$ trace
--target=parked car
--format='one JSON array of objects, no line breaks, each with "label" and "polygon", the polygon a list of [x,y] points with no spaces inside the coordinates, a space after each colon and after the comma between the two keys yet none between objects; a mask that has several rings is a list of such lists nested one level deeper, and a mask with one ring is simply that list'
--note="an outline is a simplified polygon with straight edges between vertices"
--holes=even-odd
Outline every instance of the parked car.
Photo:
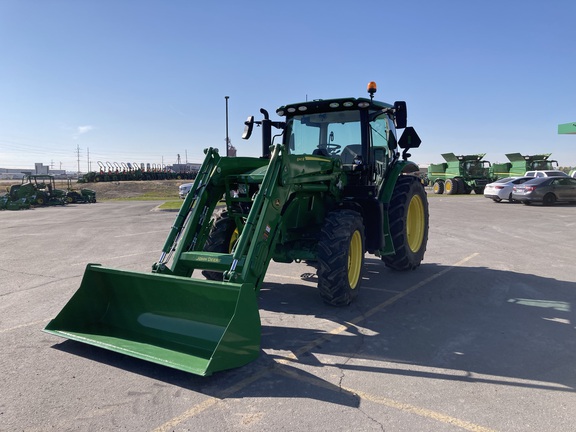
[{"label": "parked car", "polygon": [[570,171],[569,176],[575,178],[576,178],[576,169],[574,169]]},{"label": "parked car", "polygon": [[193,184],[193,182],[191,183],[186,183],[179,186],[179,196],[181,199],[185,199],[186,196],[190,190]]},{"label": "parked car", "polygon": [[513,187],[512,198],[514,200],[520,201],[524,204],[529,205],[535,202],[540,202],[546,205],[552,205],[558,202],[576,202],[576,179],[566,176],[562,177],[537,177],[522,184]]},{"label": "parked car", "polygon": [[524,176],[531,177],[565,177],[569,176],[564,172],[559,170],[536,170],[532,171],[527,171]]},{"label": "parked car", "polygon": [[521,184],[529,180],[533,180],[535,177],[507,177],[498,180],[485,186],[484,193],[484,197],[491,199],[495,202],[500,202],[503,200],[513,201],[512,196],[513,186]]}]

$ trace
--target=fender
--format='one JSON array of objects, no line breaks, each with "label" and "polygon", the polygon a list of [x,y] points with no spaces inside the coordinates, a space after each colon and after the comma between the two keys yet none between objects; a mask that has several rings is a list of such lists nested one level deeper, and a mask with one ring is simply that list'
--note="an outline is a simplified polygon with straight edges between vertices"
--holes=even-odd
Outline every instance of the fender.
[{"label": "fender", "polygon": [[378,195],[378,200],[382,203],[384,211],[383,216],[382,230],[383,238],[383,243],[382,247],[379,251],[379,255],[387,255],[396,253],[391,239],[389,215],[388,212],[389,206],[396,183],[399,176],[405,173],[410,173],[418,171],[419,169],[418,165],[411,161],[403,160],[394,162],[390,165],[385,179]]}]

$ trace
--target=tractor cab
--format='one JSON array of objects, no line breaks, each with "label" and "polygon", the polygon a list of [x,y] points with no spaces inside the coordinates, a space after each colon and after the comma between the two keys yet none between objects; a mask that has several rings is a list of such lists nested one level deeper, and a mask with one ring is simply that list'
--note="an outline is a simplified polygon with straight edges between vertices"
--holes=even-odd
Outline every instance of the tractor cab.
[{"label": "tractor cab", "polygon": [[[396,129],[406,128],[400,140],[401,147],[406,149],[420,146],[420,141],[414,129],[406,127],[406,102],[396,102],[392,105],[374,100],[373,96],[376,91],[376,84],[372,82],[368,86],[369,98],[349,98],[311,101],[282,106],[275,112],[280,116],[286,116],[286,124],[283,136],[284,146],[290,154],[325,157],[336,159],[341,167],[347,174],[349,184],[361,186],[373,185],[383,179],[390,164],[400,158]],[[410,155],[404,152],[403,158],[407,159]]]}]

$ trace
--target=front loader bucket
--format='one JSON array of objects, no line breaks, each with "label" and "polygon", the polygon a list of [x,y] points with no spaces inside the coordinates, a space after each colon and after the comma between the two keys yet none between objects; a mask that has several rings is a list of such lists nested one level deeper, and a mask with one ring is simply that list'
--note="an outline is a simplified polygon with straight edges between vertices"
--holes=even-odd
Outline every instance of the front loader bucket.
[{"label": "front loader bucket", "polygon": [[255,290],[253,284],[239,284],[192,279],[184,277],[152,273],[142,273],[119,270],[88,264],[81,286],[57,316],[44,328],[46,332],[202,376],[209,375],[216,371],[242,366],[258,357],[260,346],[260,320]]}]

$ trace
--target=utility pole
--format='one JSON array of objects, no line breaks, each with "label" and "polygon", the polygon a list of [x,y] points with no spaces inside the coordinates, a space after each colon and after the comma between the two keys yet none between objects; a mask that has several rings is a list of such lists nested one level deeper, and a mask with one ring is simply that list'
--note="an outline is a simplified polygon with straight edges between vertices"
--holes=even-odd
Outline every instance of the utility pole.
[{"label": "utility pole", "polygon": [[90,159],[89,148],[87,148],[87,172],[90,172]]},{"label": "utility pole", "polygon": [[226,106],[226,155],[228,158],[229,154],[229,143],[228,124],[228,102],[229,96],[225,96]]},{"label": "utility pole", "polygon": [[77,160],[78,176],[80,173],[80,148],[78,144],[77,146]]}]

